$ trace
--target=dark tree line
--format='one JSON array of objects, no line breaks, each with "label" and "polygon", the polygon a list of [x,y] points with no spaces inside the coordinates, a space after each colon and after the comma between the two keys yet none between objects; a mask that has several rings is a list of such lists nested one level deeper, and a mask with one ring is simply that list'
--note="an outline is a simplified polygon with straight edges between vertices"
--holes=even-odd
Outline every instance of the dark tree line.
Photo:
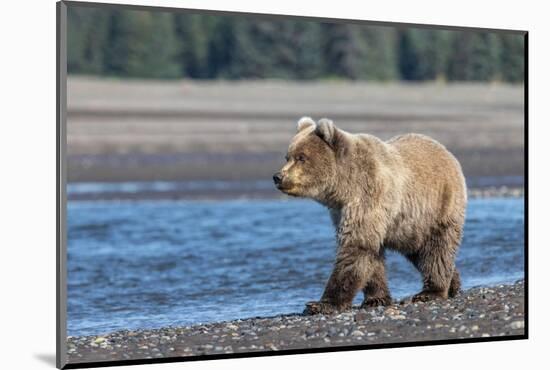
[{"label": "dark tree line", "polygon": [[68,73],[151,78],[200,78],[204,79],[277,78],[304,79],[335,78],[373,80],[446,80],[503,81],[518,82],[524,79],[524,41],[521,35],[506,33],[451,31],[412,28],[400,29],[388,27],[317,22],[293,19],[270,20],[250,17],[189,14],[68,7]]}]

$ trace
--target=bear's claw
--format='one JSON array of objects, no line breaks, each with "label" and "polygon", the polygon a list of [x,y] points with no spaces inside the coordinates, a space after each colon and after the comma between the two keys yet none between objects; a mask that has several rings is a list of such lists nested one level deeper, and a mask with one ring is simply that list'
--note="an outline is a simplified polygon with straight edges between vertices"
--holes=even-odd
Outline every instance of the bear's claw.
[{"label": "bear's claw", "polygon": [[325,302],[313,301],[306,303],[306,307],[303,313],[306,315],[326,314],[330,314],[338,312],[337,308]]},{"label": "bear's claw", "polygon": [[442,295],[437,293],[431,292],[427,292],[423,291],[413,296],[411,301],[414,303],[415,302],[427,302],[433,300],[446,298],[447,297],[442,297]]},{"label": "bear's claw", "polygon": [[393,302],[392,301],[391,297],[370,297],[365,299],[361,305],[361,308],[367,308],[381,306],[385,306],[389,305]]}]

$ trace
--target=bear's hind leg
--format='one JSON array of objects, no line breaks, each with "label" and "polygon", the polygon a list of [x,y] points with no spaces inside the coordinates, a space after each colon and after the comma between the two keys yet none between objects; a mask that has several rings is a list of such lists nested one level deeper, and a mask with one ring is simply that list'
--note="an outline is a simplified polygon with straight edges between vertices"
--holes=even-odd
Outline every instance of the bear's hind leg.
[{"label": "bear's hind leg", "polygon": [[363,289],[364,299],[361,305],[362,308],[391,305],[392,301],[387,282],[383,257],[380,259],[375,261],[372,265],[372,273],[367,283]]},{"label": "bear's hind leg", "polygon": [[450,295],[454,295],[458,292],[460,285],[459,275],[455,267],[455,259],[456,253],[460,240],[460,233],[455,228],[449,227],[444,227],[433,232],[423,249],[416,255],[409,258],[422,274],[423,278],[423,290],[419,293],[413,296],[413,301],[428,301],[434,299],[447,299]]},{"label": "bear's hind leg", "polygon": [[447,299],[449,295],[451,281],[453,268],[447,268],[445,262],[446,258],[439,254],[436,256],[424,257],[424,260],[420,266],[419,270],[423,276],[423,288],[421,292],[413,296],[412,301],[415,302],[420,301],[424,302],[435,299]]}]

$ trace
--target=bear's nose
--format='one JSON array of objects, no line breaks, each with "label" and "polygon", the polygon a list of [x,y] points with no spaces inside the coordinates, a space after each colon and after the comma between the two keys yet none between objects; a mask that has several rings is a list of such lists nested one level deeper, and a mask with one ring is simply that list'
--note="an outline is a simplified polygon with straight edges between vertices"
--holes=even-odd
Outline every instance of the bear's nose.
[{"label": "bear's nose", "polygon": [[275,184],[276,185],[277,185],[281,184],[282,180],[282,174],[280,172],[273,174],[273,180]]}]

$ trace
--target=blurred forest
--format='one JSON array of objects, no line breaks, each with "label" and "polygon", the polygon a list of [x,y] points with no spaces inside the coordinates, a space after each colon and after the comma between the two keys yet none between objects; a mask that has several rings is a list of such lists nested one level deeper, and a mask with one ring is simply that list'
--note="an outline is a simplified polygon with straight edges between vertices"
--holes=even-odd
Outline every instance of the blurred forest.
[{"label": "blurred forest", "polygon": [[269,78],[296,79],[406,80],[489,81],[521,82],[524,78],[524,40],[522,35],[510,33],[495,33],[476,31],[456,31],[343,24],[293,19],[266,19],[261,17],[208,15],[69,6],[68,11],[68,73],[77,74],[148,78],[243,79]]}]

